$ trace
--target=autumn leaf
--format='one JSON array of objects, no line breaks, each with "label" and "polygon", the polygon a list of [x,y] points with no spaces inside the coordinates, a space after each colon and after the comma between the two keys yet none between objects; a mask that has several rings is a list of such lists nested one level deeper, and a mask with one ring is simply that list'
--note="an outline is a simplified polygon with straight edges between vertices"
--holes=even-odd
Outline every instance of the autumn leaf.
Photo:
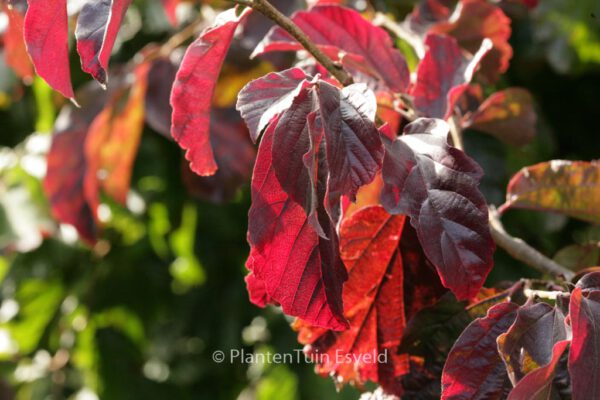
[{"label": "autumn leaf", "polygon": [[570,340],[563,340],[555,343],[549,362],[543,366],[531,372],[521,379],[509,394],[508,400],[547,400],[551,398],[552,390],[552,384],[561,358],[568,347]]},{"label": "autumn leaf", "polygon": [[5,3],[1,6],[3,11],[8,17],[8,26],[3,36],[4,50],[4,55],[7,63],[21,79],[29,80],[33,79],[33,67],[29,58],[25,44],[23,34],[23,29],[24,17],[15,7],[9,8]]},{"label": "autumn leaf", "polygon": [[529,143],[535,137],[537,116],[533,108],[532,99],[530,93],[524,89],[516,88],[510,88],[493,94],[467,119],[465,126],[471,128],[493,135],[506,142],[515,146],[522,146]]},{"label": "autumn leaf", "polygon": [[482,399],[500,399],[504,397],[508,378],[504,364],[498,353],[496,342],[499,335],[505,332],[515,320],[518,305],[510,302],[504,302],[496,305],[490,309],[485,317],[476,319],[464,331],[457,340],[449,354],[443,370],[442,379],[442,399]]},{"label": "autumn leaf", "polygon": [[[403,55],[394,47],[390,37],[385,31],[366,20],[356,11],[331,4],[314,6],[311,10],[297,12],[291,18],[309,38],[323,51],[331,58],[344,64],[352,74],[354,68],[360,68],[359,74],[354,74],[357,81],[361,82],[361,78],[367,76],[372,77],[363,83],[372,83],[372,79],[382,82],[386,87],[395,92],[404,92],[409,85],[409,71]],[[303,50],[302,46],[285,31],[278,27],[274,27],[253,52],[253,56],[275,51],[292,51]]]},{"label": "autumn leaf", "polygon": [[453,291],[460,300],[472,298],[477,294],[493,265],[494,243],[489,232],[487,206],[484,198],[477,188],[483,172],[478,164],[461,151],[448,145],[448,125],[442,120],[420,118],[406,127],[403,135],[392,142],[386,141],[386,151],[382,172],[384,183],[381,202],[389,213],[408,215],[426,255],[435,266],[444,285]]},{"label": "autumn leaf", "polygon": [[550,363],[552,359],[552,354],[555,344],[567,338],[567,334],[564,316],[560,310],[545,303],[523,305],[517,312],[516,320],[507,332],[498,337],[498,349],[506,365],[511,381],[515,384],[528,373]]},{"label": "autumn leaf", "polygon": [[101,0],[97,1],[86,2],[82,8],[79,14],[75,31],[75,35],[77,43],[77,50],[80,56],[81,60],[82,69],[93,76],[101,85],[106,85],[108,79],[107,75],[108,63],[121,23],[132,0]]},{"label": "autumn leaf", "polygon": [[416,83],[410,92],[414,99],[414,104],[420,116],[446,119],[453,111],[455,105],[463,93],[467,88],[480,61],[491,48],[491,42],[483,41],[480,48],[473,57],[466,57],[461,50],[454,38],[444,35],[430,34],[424,39],[427,50],[423,59],[418,66]]},{"label": "autumn leaf", "polygon": [[80,109],[70,104],[66,105],[60,113],[53,133],[52,144],[47,157],[47,172],[43,184],[45,195],[49,199],[52,212],[55,218],[60,222],[73,225],[81,237],[88,243],[95,243],[97,232],[95,221],[95,214],[96,210],[91,208],[87,200],[88,196],[85,192],[84,182],[89,169],[88,163],[84,151],[89,126],[96,116],[101,111],[105,98],[105,93],[96,85],[88,85],[78,91],[78,97],[82,105]]},{"label": "autumn leaf", "polygon": [[85,146],[85,153],[88,163],[88,173],[85,180],[87,200],[95,213],[99,204],[99,190],[103,190],[106,194],[121,204],[125,204],[130,185],[133,164],[141,138],[144,124],[144,100],[147,83],[148,64],[142,64],[135,69],[135,82],[131,88],[119,90],[109,101],[107,105],[91,124]]},{"label": "autumn leaf", "polygon": [[600,163],[594,162],[553,160],[524,168],[510,179],[507,191],[507,202],[500,209],[504,211],[511,208],[521,208],[560,213],[575,218],[594,223],[600,223],[600,176]]},{"label": "autumn leaf", "polygon": [[53,88],[69,99],[73,99],[74,95],[71,80],[69,62],[67,0],[28,0],[28,7],[24,22],[24,37],[27,48],[37,74],[41,77]]},{"label": "autumn leaf", "polygon": [[512,48],[508,41],[511,35],[511,21],[498,6],[487,2],[476,0],[461,0],[456,12],[458,15],[446,21],[438,23],[430,28],[430,32],[447,34],[455,38],[460,46],[473,54],[477,52],[485,39],[491,40],[493,47],[487,56],[482,60],[481,73],[489,83],[495,83],[500,75],[507,70],[513,53]]},{"label": "autumn leaf", "polygon": [[[344,314],[350,324],[350,328],[342,333],[315,328],[299,320],[295,326],[299,333],[299,340],[302,344],[309,345],[307,353],[313,356],[317,364],[316,368],[318,373],[325,375],[333,374],[341,382],[354,382],[360,385],[368,380],[381,383],[389,382],[406,371],[407,359],[396,354],[405,324],[404,307],[402,300],[403,276],[402,260],[398,248],[405,217],[389,215],[381,206],[370,206],[359,210],[343,223],[340,230],[340,252],[349,276],[343,290]],[[388,362],[377,362],[377,357]]]},{"label": "autumn leaf", "polygon": [[339,255],[337,234],[333,225],[323,217],[320,222],[328,238],[320,237],[311,225],[302,206],[291,199],[282,188],[272,167],[272,155],[271,151],[276,120],[267,129],[260,144],[252,180],[252,205],[249,212],[248,231],[248,240],[251,247],[251,252],[246,264],[252,275],[246,279],[251,300],[261,307],[267,301],[280,305],[286,314],[299,317],[314,325],[335,330],[344,330],[349,326],[343,316],[342,299],[342,284],[346,279],[347,275]]},{"label": "autumn leaf", "polygon": [[190,162],[190,168],[199,175],[206,176],[214,174],[218,169],[210,142],[210,114],[212,98],[216,83],[225,57],[237,27],[249,13],[251,9],[245,9],[238,17],[236,8],[221,13],[216,19],[214,24],[202,32],[198,38],[188,47],[176,76],[171,93],[171,104],[173,108],[171,133],[173,137],[186,152],[186,157]]},{"label": "autumn leaf", "polygon": [[600,358],[600,290],[585,291],[578,286],[571,294],[569,313],[572,329],[572,341],[569,356],[568,367],[571,378],[573,398],[578,399],[591,399],[600,398],[600,370],[598,366]]}]

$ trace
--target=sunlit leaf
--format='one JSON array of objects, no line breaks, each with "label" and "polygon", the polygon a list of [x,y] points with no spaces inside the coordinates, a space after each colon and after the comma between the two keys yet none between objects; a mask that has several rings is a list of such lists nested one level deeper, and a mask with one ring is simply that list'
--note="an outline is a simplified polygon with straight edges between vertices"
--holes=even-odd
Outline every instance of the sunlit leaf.
[{"label": "sunlit leaf", "polygon": [[600,176],[600,163],[594,162],[553,160],[524,168],[511,178],[507,191],[507,201],[503,208],[522,208],[559,213],[594,223],[600,223]]}]

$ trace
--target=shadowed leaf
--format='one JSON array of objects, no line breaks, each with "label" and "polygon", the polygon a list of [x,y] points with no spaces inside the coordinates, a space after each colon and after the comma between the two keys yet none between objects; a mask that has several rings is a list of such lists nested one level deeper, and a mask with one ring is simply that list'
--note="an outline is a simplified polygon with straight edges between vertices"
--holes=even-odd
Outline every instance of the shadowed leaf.
[{"label": "shadowed leaf", "polygon": [[490,96],[468,120],[467,127],[473,128],[495,136],[504,141],[515,146],[522,146],[528,143],[534,138],[537,118],[536,114],[533,108],[531,96],[528,91],[518,88],[511,88],[497,92]]},{"label": "shadowed leaf", "polygon": [[79,14],[75,31],[75,35],[77,42],[77,50],[81,58],[82,70],[92,75],[102,86],[107,83],[107,72],[109,59],[120,27],[124,16],[132,0],[99,0],[85,3]]},{"label": "shadowed leaf", "polygon": [[434,264],[443,283],[461,300],[475,297],[493,265],[492,255],[495,247],[489,231],[486,202],[477,187],[483,173],[478,164],[461,151],[447,144],[448,125],[440,120],[421,118],[405,127],[404,134],[391,143],[386,143],[387,150],[382,169],[384,184],[382,203],[390,213],[408,215],[429,260]]}]

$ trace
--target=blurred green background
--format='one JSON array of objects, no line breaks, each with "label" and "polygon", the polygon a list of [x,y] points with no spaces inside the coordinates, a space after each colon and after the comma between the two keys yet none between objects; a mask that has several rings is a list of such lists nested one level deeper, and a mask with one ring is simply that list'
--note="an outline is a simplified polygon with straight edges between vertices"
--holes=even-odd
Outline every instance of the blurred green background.
[{"label": "blurred green background", "polygon": [[[72,228],[61,226],[58,235],[48,235],[56,229],[41,189],[46,152],[60,99],[39,79],[23,87],[0,58],[0,386],[0,399],[221,399],[241,400],[358,398],[360,391],[348,387],[337,393],[333,380],[316,376],[311,365],[215,363],[210,355],[217,350],[243,349],[248,353],[274,352],[289,353],[300,348],[288,320],[275,308],[259,309],[249,303],[243,278],[248,247],[245,239],[249,196],[247,184],[227,204],[215,204],[193,198],[182,184],[179,146],[147,128],[135,164],[129,206],[106,204],[106,232],[93,250],[74,240]],[[522,86],[533,92],[538,113],[538,135],[534,142],[521,149],[512,148],[491,137],[470,130],[466,135],[466,149],[487,171],[482,187],[490,203],[502,204],[508,178],[521,167],[550,159],[595,159],[600,153],[598,118],[600,114],[600,6],[597,0],[545,0],[533,12],[509,14],[513,20],[512,46],[515,52],[511,67],[495,88]],[[551,257],[568,245],[598,242],[599,230],[560,216],[513,210],[504,217],[507,229]],[[157,0],[136,1],[130,12],[113,62],[126,61],[149,41],[162,41],[172,33]],[[537,275],[498,250],[490,283]],[[411,1],[374,1],[376,5],[401,17],[411,9]],[[80,72],[74,78],[77,85],[89,79]]]}]

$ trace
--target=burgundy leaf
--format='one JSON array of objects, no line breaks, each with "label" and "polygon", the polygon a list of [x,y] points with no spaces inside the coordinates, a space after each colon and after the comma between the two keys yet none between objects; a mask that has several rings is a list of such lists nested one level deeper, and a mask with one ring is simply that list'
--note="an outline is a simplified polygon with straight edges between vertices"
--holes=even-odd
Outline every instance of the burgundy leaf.
[{"label": "burgundy leaf", "polygon": [[551,399],[552,383],[556,373],[556,370],[563,354],[566,350],[571,340],[563,340],[556,343],[553,348],[550,360],[547,364],[531,372],[518,382],[509,395],[508,400],[547,400]]},{"label": "burgundy leaf", "polygon": [[325,140],[327,144],[327,159],[330,172],[328,183],[329,199],[335,199],[342,195],[348,196],[353,202],[359,188],[373,180],[381,168],[384,150],[376,127],[374,123],[376,108],[376,100],[374,95],[364,84],[353,84],[340,90],[324,81],[320,81],[317,86],[321,116],[325,132]]},{"label": "burgundy leaf", "polygon": [[80,56],[83,71],[91,74],[102,86],[107,83],[107,73],[109,58],[124,16],[132,0],[100,0],[86,2],[79,15],[75,32],[75,36],[77,41],[77,50]]},{"label": "burgundy leaf", "polygon": [[600,290],[600,271],[597,271],[589,273],[585,275],[577,282],[576,287],[581,288],[582,291],[593,290]]},{"label": "burgundy leaf", "polygon": [[246,265],[254,276],[248,279],[249,290],[259,290],[250,294],[250,298],[261,306],[266,300],[281,305],[286,314],[299,317],[314,325],[336,330],[346,329],[348,325],[343,316],[342,299],[342,284],[348,277],[339,256],[337,235],[332,224],[326,225],[326,219],[320,220],[328,239],[319,236],[309,222],[306,213],[300,205],[291,199],[282,188],[272,167],[272,145],[276,121],[268,127],[260,145],[252,181],[252,204],[249,215],[248,240],[251,246],[251,252]]},{"label": "burgundy leaf", "polygon": [[386,143],[387,148],[382,170],[384,185],[381,202],[389,213],[408,215],[428,258],[435,266],[444,285],[453,291],[459,299],[469,299],[477,294],[493,265],[492,257],[495,246],[489,231],[487,206],[484,198],[477,187],[483,172],[478,164],[461,151],[447,144],[448,126],[444,121],[420,118],[406,127],[404,134],[391,143]]},{"label": "burgundy leaf", "polygon": [[600,357],[600,290],[584,291],[578,286],[571,294],[569,312],[572,329],[572,342],[569,354],[568,366],[572,384],[573,399],[595,399],[600,398],[600,368],[598,368]]},{"label": "burgundy leaf", "polygon": [[248,15],[250,9],[245,9],[240,16],[236,15],[237,9],[230,9],[220,14],[213,25],[202,32],[200,36],[188,47],[176,76],[171,95],[171,104],[173,108],[172,123],[172,135],[182,148],[186,150],[186,157],[190,162],[190,168],[199,175],[206,176],[214,174],[218,170],[210,142],[209,125],[211,104],[213,93],[220,70],[236,29],[241,21]]},{"label": "burgundy leaf", "polygon": [[[409,85],[409,71],[403,55],[395,49],[389,36],[385,31],[366,20],[357,11],[334,5],[323,5],[314,7],[308,11],[300,11],[293,15],[292,19],[309,38],[323,51],[331,58],[342,63],[347,59],[355,66],[362,65],[363,70],[395,92],[404,92]],[[302,46],[285,31],[278,27],[274,27],[254,51],[253,56],[275,51],[294,51],[303,50]],[[363,75],[359,74],[358,79]]]},{"label": "burgundy leaf", "polygon": [[250,140],[247,129],[243,121],[235,110],[231,109],[224,110],[220,109],[214,109],[211,118],[211,143],[215,153],[216,160],[220,167],[214,175],[208,177],[198,176],[191,171],[187,162],[184,162],[182,178],[189,192],[194,196],[215,203],[222,203],[232,200],[242,185],[248,182],[256,155],[255,147]]},{"label": "burgundy leaf", "polygon": [[464,55],[454,38],[442,35],[430,34],[425,38],[426,53],[417,70],[417,81],[411,92],[414,97],[414,104],[417,110],[422,116],[447,119],[452,112],[456,103],[461,95],[467,88],[479,63],[483,57],[490,49],[492,45],[490,41],[484,40],[476,54],[470,58]]},{"label": "burgundy leaf", "polygon": [[152,62],[148,74],[148,85],[144,104],[146,123],[153,129],[166,137],[171,138],[170,133],[172,112],[172,108],[169,102],[169,97],[175,77],[178,68],[167,58],[159,58]]},{"label": "burgundy leaf", "polygon": [[442,373],[442,399],[464,400],[487,399],[503,399],[508,379],[502,360],[498,354],[496,342],[498,336],[507,330],[515,319],[518,305],[513,303],[500,303],[489,309],[487,315],[472,322],[463,332],[454,345],[449,354]]},{"label": "burgundy leaf", "polygon": [[74,95],[71,81],[69,61],[67,0],[28,0],[28,8],[24,22],[24,38],[36,72],[40,76],[53,88],[69,99],[73,99]]},{"label": "burgundy leaf", "polygon": [[246,123],[250,131],[250,136],[255,143],[260,134],[275,116],[277,116],[291,106],[293,99],[297,96],[299,92],[307,84],[301,84],[306,81],[307,76],[300,68],[293,68],[280,72],[268,74],[247,84],[239,93],[236,107],[240,112]]},{"label": "burgundy leaf", "polygon": [[519,309],[514,323],[507,332],[498,337],[498,349],[506,365],[511,381],[515,384],[528,373],[542,366],[549,364],[552,358],[553,347],[556,343],[566,339],[567,335],[564,316],[560,310],[545,303],[527,304]]},{"label": "burgundy leaf", "polygon": [[[302,321],[297,321],[294,326],[299,332],[299,341],[307,346],[304,350],[315,359],[317,372],[324,375],[335,375],[337,382],[352,382],[360,384],[370,380],[386,386],[397,377],[406,372],[408,365],[408,357],[396,354],[405,324],[403,300],[402,302],[403,270],[402,259],[398,251],[398,245],[405,220],[405,216],[391,216],[380,206],[370,206],[361,209],[343,222],[340,231],[340,252],[349,275],[343,291],[344,307],[344,314],[350,323],[350,329],[343,332],[335,332],[314,327]],[[372,362],[379,356],[381,362]]]}]

